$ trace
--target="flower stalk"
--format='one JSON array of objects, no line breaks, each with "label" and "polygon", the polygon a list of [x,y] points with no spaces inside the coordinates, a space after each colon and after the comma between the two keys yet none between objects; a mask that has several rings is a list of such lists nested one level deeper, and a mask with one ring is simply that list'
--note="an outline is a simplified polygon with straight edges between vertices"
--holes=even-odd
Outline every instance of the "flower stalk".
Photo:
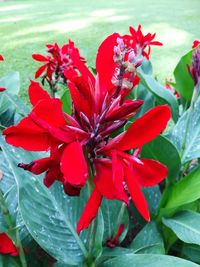
[{"label": "flower stalk", "polygon": [[25,256],[22,244],[21,242],[18,228],[16,228],[13,222],[13,220],[7,207],[7,205],[4,198],[2,191],[0,189],[0,207],[2,211],[4,218],[5,221],[8,226],[9,230],[15,233],[16,241],[16,245],[19,250],[19,258],[21,263],[21,267],[27,267],[26,259]]}]

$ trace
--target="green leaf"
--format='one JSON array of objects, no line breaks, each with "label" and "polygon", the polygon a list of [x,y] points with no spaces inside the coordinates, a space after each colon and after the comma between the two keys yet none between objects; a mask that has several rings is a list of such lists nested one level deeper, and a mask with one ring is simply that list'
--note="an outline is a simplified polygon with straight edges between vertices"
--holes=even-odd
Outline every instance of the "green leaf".
[{"label": "green leaf", "polygon": [[12,72],[10,73],[4,77],[3,76],[0,80],[0,87],[6,88],[10,93],[18,95],[17,94],[19,93],[20,85],[20,81],[19,72]]},{"label": "green leaf", "polygon": [[104,239],[103,237],[104,243],[111,237],[113,238],[115,235],[120,225],[120,224],[124,224],[125,226],[124,230],[121,236],[119,241],[121,242],[125,237],[128,229],[129,221],[128,211],[127,210],[121,202],[117,201],[112,201],[105,199],[104,198],[101,206],[102,208],[102,212],[104,220],[104,228],[105,226],[104,233]]},{"label": "green leaf", "polygon": [[189,243],[200,245],[200,214],[187,210],[189,211],[183,211],[168,219],[164,218],[162,219],[163,223],[173,231],[178,237],[180,239],[184,242]]},{"label": "green leaf", "polygon": [[1,255],[0,253],[0,267],[20,267],[19,262],[18,264],[18,259],[15,257],[10,256],[6,255]]},{"label": "green leaf", "polygon": [[118,257],[115,258],[107,261],[100,266],[103,267],[152,267],[162,267],[160,266],[167,267],[196,267],[200,266],[196,264],[189,261],[184,260],[177,257],[168,256],[162,255],[142,254],[143,255],[135,254],[133,255],[126,255]]},{"label": "green leaf", "polygon": [[194,261],[192,262],[200,263],[200,256],[199,258],[200,252],[200,246],[198,245],[188,244],[184,244],[182,250],[182,257],[186,257],[188,259]]},{"label": "green leaf", "polygon": [[2,92],[5,94],[11,105],[16,108],[16,109],[21,115],[26,116],[30,111],[30,110],[24,103],[19,96],[12,94],[6,91]]},{"label": "green leaf", "polygon": [[161,194],[160,189],[158,185],[155,186],[150,187],[146,187],[142,189],[142,190],[148,203],[148,206],[150,213],[155,215],[157,212],[157,208],[158,208],[161,196]]},{"label": "green leaf", "polygon": [[192,78],[189,73],[187,68],[187,64],[191,65],[192,57],[192,50],[190,51],[182,57],[181,58],[176,67],[174,71],[174,76],[176,81],[175,88],[180,92],[181,96],[187,100],[191,100],[194,86],[194,83]]},{"label": "green leaf", "polygon": [[[1,144],[7,160],[18,185],[19,203],[19,208],[24,222],[28,230],[40,246],[56,259],[61,262],[73,265],[77,265],[78,263],[83,261],[83,253],[86,257],[87,252],[83,243],[77,234],[68,216],[64,212],[59,202],[57,202],[54,196],[42,183],[39,178],[36,179],[31,173],[25,172],[17,167],[18,158],[16,161],[16,154],[22,163],[24,159],[31,158],[31,154],[20,149],[16,150],[5,144],[1,137]],[[68,206],[69,210],[73,207]],[[76,212],[76,207],[73,208]]]},{"label": "green leaf", "polygon": [[181,162],[179,154],[175,146],[166,138],[162,136],[158,136],[158,137],[143,146],[141,154],[142,159],[143,158],[148,158],[153,159],[159,161],[168,167],[168,177],[171,181],[175,181],[177,176],[179,173],[181,165]]},{"label": "green leaf", "polygon": [[145,254],[164,254],[165,252],[164,248],[164,244],[161,236],[156,226],[155,221],[154,223],[153,221],[149,223],[140,231],[132,242],[130,246],[131,249],[133,249],[134,253]]},{"label": "green leaf", "polygon": [[194,106],[193,110],[189,109],[185,112],[184,113],[179,119],[173,130],[171,138],[170,138],[172,141],[176,146],[178,150],[181,155],[181,159],[183,163],[187,162],[193,159],[200,157],[200,97]]},{"label": "green leaf", "polygon": [[200,167],[198,167],[198,168],[185,177],[172,187],[172,188],[168,197],[165,207],[170,209],[171,208],[176,208],[181,206],[192,202],[200,198],[200,189],[199,191],[200,185]]},{"label": "green leaf", "polygon": [[172,112],[172,116],[175,122],[176,121],[177,121],[179,114],[178,102],[177,101],[174,95],[168,90],[156,81],[151,75],[147,74],[145,74],[140,68],[139,73],[142,79],[142,82],[149,91],[155,96],[158,101],[159,102],[163,104],[166,103],[171,107]]},{"label": "green leaf", "polygon": [[67,114],[71,114],[72,110],[71,96],[70,93],[69,89],[66,89],[63,94],[61,98],[62,103],[62,107],[63,111],[67,113]]}]

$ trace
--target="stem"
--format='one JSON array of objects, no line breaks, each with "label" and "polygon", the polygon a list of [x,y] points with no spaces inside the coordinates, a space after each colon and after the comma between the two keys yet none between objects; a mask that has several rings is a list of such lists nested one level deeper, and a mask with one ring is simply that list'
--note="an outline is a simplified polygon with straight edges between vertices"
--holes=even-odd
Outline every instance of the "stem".
[{"label": "stem", "polygon": [[122,203],[121,208],[119,212],[119,214],[117,218],[117,223],[116,224],[117,228],[115,230],[113,237],[115,237],[117,235],[118,229],[121,223],[124,213],[124,212],[126,208],[126,204],[124,203]]},{"label": "stem", "polygon": [[14,231],[15,231],[16,241],[16,246],[18,247],[19,251],[19,256],[21,264],[21,267],[27,267],[27,265],[24,252],[20,238],[19,231],[16,227],[15,229],[15,225],[7,207],[7,205],[4,198],[2,191],[0,189],[0,207],[2,211],[4,218],[5,221],[8,226],[9,230]]}]

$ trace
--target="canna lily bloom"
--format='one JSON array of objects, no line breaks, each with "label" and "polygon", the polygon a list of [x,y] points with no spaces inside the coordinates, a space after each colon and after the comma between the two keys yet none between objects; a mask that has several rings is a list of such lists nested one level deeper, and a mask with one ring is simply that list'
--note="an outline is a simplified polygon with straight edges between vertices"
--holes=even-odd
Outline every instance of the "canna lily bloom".
[{"label": "canna lily bloom", "polygon": [[74,67],[70,58],[70,54],[76,53],[80,59],[84,62],[85,60],[81,57],[80,56],[79,51],[74,45],[74,41],[73,43],[70,39],[69,42],[60,48],[57,43],[53,44],[54,45],[50,44],[46,45],[47,49],[47,51],[49,55],[46,56],[38,54],[33,54],[32,57],[34,60],[45,63],[36,71],[35,76],[35,78],[37,78],[44,74],[43,79],[47,79],[50,83],[54,78],[57,82],[58,81],[62,78],[64,79],[64,70],[69,70],[73,71]]},{"label": "canna lily bloom", "polygon": [[[26,164],[20,162],[19,166],[35,174],[45,173],[44,183],[49,188],[56,180],[62,183],[66,193],[72,196],[79,195],[80,191],[87,182],[90,169],[94,177],[91,181],[93,189],[77,225],[77,232],[79,233],[88,226],[96,216],[103,197],[123,201],[128,205],[131,198],[141,215],[149,222],[150,217],[146,200],[142,192],[141,187],[154,185],[162,181],[167,176],[167,168],[162,164],[153,160],[139,158],[139,152],[142,146],[160,134],[165,128],[171,115],[170,109],[167,105],[155,107],[131,124],[128,130],[114,137],[111,136],[126,124],[127,120],[137,112],[144,101],[139,100],[125,99],[139,82],[137,68],[142,62],[137,57],[133,49],[125,44],[124,39],[118,33],[114,33],[105,39],[99,48],[96,60],[97,75],[95,78],[76,52],[71,54],[72,64],[76,67],[76,71],[65,70],[65,76],[68,81],[68,86],[72,100],[72,115],[67,114],[62,111],[62,102],[58,99],[52,98],[42,89],[38,83],[32,81],[29,90],[30,102],[34,107],[28,116],[20,121],[18,125],[10,127],[3,131],[7,142],[12,145],[23,148],[29,151],[49,151],[49,156]],[[126,152],[134,148],[134,154]]]},{"label": "canna lily bloom", "polygon": [[[143,28],[139,24],[137,30],[130,26],[129,28],[130,34],[131,35],[124,35],[123,38],[124,39],[126,44],[134,49],[136,55],[140,56],[141,55],[142,55],[148,59],[149,59],[150,54],[151,50],[151,45],[161,46],[163,45],[162,43],[157,41],[153,41],[153,38],[154,40],[156,34],[155,33],[153,34],[149,33],[145,35],[142,32],[141,28]],[[148,48],[147,52],[146,53],[145,49]]]},{"label": "canna lily bloom", "polygon": [[18,249],[13,242],[8,236],[6,233],[0,233],[0,254],[8,254],[12,256],[17,256],[19,255],[19,251]]}]

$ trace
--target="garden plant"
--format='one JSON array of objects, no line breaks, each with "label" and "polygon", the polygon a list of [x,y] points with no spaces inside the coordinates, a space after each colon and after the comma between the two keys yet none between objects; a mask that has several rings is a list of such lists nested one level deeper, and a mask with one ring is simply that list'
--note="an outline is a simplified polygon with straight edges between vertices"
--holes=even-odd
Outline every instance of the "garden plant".
[{"label": "garden plant", "polygon": [[[18,72],[13,72],[0,79],[0,206],[0,267],[30,267],[43,266],[68,267],[72,266],[85,267],[192,267],[200,265],[200,165],[199,161],[200,155],[200,42],[195,40],[188,52],[181,58],[173,72],[174,77],[162,85],[155,77],[150,59],[152,47],[158,50],[163,44],[155,39],[155,34],[144,34],[141,25],[136,28],[130,26],[128,34],[113,33],[103,40],[97,51],[96,66],[89,66],[71,39],[61,47],[57,44],[47,44],[44,54],[33,53],[32,58],[40,64],[35,73],[35,80],[31,80],[27,93],[31,102],[27,106],[18,95],[20,87]],[[1,55],[0,60],[2,65],[6,59]]]}]

